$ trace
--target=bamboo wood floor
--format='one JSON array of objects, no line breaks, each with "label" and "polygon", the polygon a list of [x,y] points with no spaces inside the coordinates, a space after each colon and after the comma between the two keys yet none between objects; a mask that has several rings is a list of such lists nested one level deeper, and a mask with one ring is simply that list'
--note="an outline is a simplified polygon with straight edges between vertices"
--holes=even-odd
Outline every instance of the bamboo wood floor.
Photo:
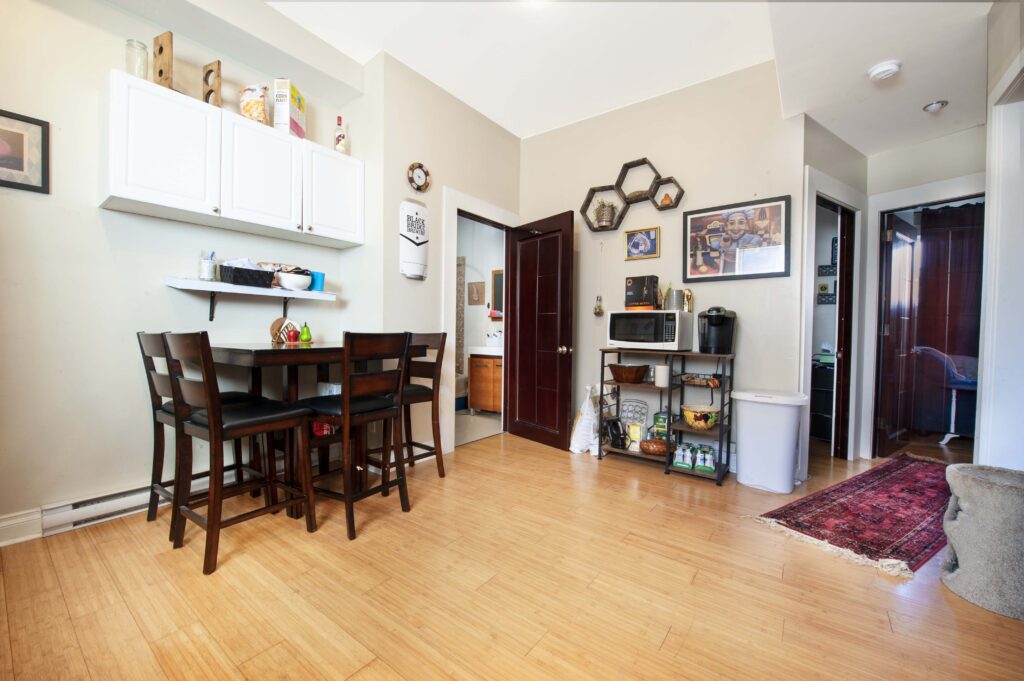
[{"label": "bamboo wood floor", "polygon": [[789,497],[739,487],[731,478],[722,488],[633,461],[566,454],[507,435],[467,445],[445,459],[450,475],[441,481],[429,460],[411,470],[412,513],[401,514],[396,495],[357,503],[358,540],[346,541],[342,506],[326,500],[319,505],[320,532],[307,536],[302,523],[278,514],[227,529],[222,536],[219,570],[209,578],[202,575],[202,533],[190,523],[184,549],[169,549],[166,510],[150,525],[141,514],[1,549],[0,561],[0,679],[312,679],[356,681],[450,679],[1024,679],[1024,623],[991,614],[949,593],[939,582],[939,554],[911,582],[888,577],[777,533],[742,516],[763,512],[869,467],[870,463],[813,459],[812,481]]}]

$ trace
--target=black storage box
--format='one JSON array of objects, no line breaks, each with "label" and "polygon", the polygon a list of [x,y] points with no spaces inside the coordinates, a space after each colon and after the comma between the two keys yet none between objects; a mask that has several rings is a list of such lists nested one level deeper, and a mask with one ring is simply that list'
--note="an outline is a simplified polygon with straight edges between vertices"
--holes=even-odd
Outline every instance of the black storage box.
[{"label": "black storage box", "polygon": [[220,268],[220,280],[224,283],[247,286],[270,288],[273,282],[275,274],[273,271],[258,270],[243,268],[239,268],[221,265]]},{"label": "black storage box", "polygon": [[659,296],[658,277],[654,275],[627,277],[625,289],[625,305],[626,309],[647,306],[657,309]]}]

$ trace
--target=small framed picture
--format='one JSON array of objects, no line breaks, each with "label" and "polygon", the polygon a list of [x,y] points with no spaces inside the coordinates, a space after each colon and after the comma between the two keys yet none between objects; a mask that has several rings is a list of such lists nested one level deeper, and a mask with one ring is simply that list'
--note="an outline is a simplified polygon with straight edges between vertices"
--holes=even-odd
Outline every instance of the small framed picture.
[{"label": "small framed picture", "polygon": [[469,282],[467,285],[467,305],[484,305],[485,301],[485,282]]},{"label": "small framed picture", "polygon": [[6,111],[0,109],[0,186],[49,194],[49,124],[43,121]]},{"label": "small framed picture", "polygon": [[624,231],[626,254],[625,261],[654,258],[660,257],[660,226],[641,229]]}]

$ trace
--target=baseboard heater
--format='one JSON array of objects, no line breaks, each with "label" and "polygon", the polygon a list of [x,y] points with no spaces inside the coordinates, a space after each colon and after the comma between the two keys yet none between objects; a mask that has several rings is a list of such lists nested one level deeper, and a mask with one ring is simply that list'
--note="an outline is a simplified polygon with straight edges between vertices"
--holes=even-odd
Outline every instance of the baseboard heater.
[{"label": "baseboard heater", "polygon": [[[42,535],[47,536],[128,515],[146,510],[149,500],[149,486],[75,502],[48,505],[42,508]],[[192,493],[204,491],[208,488],[208,479],[195,480],[192,486]],[[225,484],[234,483],[234,471],[225,471]],[[160,506],[166,506],[168,502],[160,500]]]}]

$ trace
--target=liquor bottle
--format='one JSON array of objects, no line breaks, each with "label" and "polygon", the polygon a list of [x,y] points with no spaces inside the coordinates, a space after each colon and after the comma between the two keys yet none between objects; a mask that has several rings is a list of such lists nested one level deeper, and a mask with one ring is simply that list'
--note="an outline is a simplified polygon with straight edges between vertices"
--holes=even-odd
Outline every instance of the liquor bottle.
[{"label": "liquor bottle", "polygon": [[343,124],[342,117],[340,114],[337,118],[337,124],[334,135],[334,147],[336,151],[345,154],[349,154],[349,144],[345,128]]}]

